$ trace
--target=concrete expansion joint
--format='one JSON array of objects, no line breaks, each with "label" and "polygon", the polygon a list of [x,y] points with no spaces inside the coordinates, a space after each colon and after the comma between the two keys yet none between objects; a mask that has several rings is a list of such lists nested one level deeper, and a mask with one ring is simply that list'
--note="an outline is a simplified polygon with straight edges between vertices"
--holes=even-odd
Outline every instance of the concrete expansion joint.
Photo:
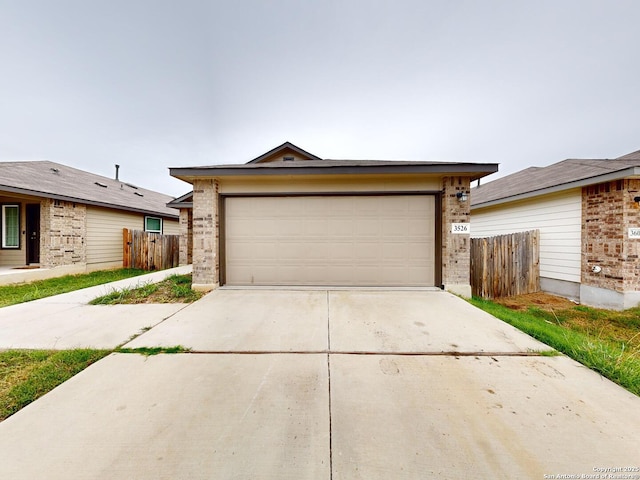
[{"label": "concrete expansion joint", "polygon": [[188,350],[183,354],[216,355],[329,355],[378,356],[440,356],[463,357],[538,357],[547,356],[551,353],[556,353],[552,350],[545,351],[511,352],[470,352],[462,351],[420,352],[379,352],[365,351],[315,350],[302,351],[280,350]]}]

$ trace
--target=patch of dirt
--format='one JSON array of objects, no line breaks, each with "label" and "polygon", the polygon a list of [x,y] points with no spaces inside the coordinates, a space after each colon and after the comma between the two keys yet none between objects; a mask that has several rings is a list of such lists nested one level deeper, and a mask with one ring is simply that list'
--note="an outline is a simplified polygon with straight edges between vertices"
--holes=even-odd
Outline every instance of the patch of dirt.
[{"label": "patch of dirt", "polygon": [[532,308],[546,313],[541,317],[550,322],[560,324],[564,327],[583,332],[601,339],[607,339],[619,342],[625,342],[631,348],[640,349],[640,325],[637,320],[639,312],[632,310],[622,312],[586,307],[565,298],[545,293],[537,293],[494,299],[494,302],[516,311],[527,311]]},{"label": "patch of dirt", "polygon": [[531,307],[535,307],[547,311],[555,311],[563,309],[569,309],[575,307],[577,303],[562,297],[560,297],[546,293],[538,292],[539,293],[526,294],[517,296],[507,297],[496,299],[493,301],[513,310],[525,311]]}]

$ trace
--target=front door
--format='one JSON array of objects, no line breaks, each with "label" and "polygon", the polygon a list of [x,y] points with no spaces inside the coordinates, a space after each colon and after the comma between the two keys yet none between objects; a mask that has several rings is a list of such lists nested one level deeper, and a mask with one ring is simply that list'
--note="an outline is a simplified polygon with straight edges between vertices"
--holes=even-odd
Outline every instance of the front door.
[{"label": "front door", "polygon": [[40,261],[40,204],[26,204],[26,224],[27,244],[26,248],[27,264],[38,264]]}]

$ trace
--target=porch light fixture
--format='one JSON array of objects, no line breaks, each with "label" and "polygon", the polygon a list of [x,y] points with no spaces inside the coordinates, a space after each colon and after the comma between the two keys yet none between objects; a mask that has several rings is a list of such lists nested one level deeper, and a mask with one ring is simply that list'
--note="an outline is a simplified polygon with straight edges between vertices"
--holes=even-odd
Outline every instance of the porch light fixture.
[{"label": "porch light fixture", "polygon": [[468,198],[468,194],[465,192],[457,192],[456,195],[457,199],[461,202],[466,202]]},{"label": "porch light fixture", "polygon": [[637,203],[640,204],[640,196],[635,196],[633,200]]}]

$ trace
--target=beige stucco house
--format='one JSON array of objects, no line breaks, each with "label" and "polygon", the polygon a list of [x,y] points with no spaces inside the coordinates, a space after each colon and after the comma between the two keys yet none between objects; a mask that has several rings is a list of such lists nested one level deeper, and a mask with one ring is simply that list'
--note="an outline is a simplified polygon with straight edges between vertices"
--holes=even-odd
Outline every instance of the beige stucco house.
[{"label": "beige stucco house", "polygon": [[598,307],[624,309],[636,306],[640,300],[640,151],[613,159],[568,159],[546,167],[532,167],[471,189],[471,229],[473,237],[483,237],[536,229],[540,230],[540,277],[542,290]]},{"label": "beige stucco house", "polygon": [[178,199],[171,205],[180,209],[183,244],[181,248],[181,263],[193,262],[194,288],[211,289],[223,285],[432,286],[438,286],[463,295],[470,295],[468,222],[470,213],[468,198],[470,182],[497,171],[497,164],[354,160],[330,160],[321,158],[287,142],[246,163],[170,169],[171,175],[193,184],[193,192]]},{"label": "beige stucco house", "polygon": [[[29,278],[53,276],[69,273],[79,273],[100,269],[121,267],[123,254],[123,228],[152,231],[168,234],[179,234],[179,224],[177,211],[166,206],[172,197],[127,183],[117,178],[109,178],[48,161],[28,161],[24,162],[0,162],[0,268],[16,270],[38,268],[40,272],[29,272]],[[9,279],[9,275],[2,275],[3,280]],[[20,279],[17,273],[10,278]]]}]

